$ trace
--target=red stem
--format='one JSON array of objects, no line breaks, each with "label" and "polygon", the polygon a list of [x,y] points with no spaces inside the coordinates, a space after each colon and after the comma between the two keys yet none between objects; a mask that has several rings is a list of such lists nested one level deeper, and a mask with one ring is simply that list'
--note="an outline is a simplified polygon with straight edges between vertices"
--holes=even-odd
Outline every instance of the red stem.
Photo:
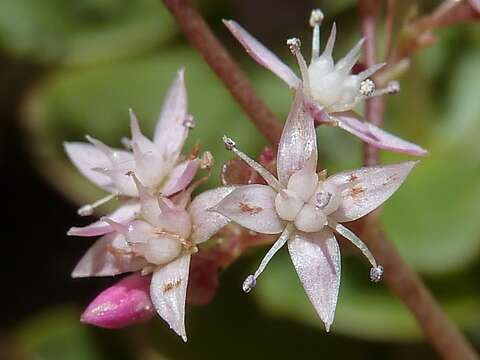
[{"label": "red stem", "polygon": [[[193,7],[190,0],[163,0],[166,6],[175,18],[178,24],[193,47],[197,49],[212,69],[217,75],[258,129],[275,148],[280,138],[282,129],[281,124],[273,113],[258,96],[248,79],[240,68],[220,42],[200,15]],[[230,121],[236,121],[233,119],[227,119]]]}]

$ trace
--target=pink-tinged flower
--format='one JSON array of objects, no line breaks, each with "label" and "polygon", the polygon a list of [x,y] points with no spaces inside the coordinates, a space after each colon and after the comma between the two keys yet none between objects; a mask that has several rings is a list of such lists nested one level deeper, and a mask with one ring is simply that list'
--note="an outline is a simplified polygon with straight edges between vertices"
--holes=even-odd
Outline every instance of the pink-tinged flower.
[{"label": "pink-tinged flower", "polygon": [[[140,208],[136,219],[125,225],[107,217],[101,219],[115,230],[102,237],[90,248],[77,265],[72,273],[72,277],[109,276],[127,272],[139,272],[144,276],[151,274],[148,283],[149,298],[157,312],[169,325],[172,329],[186,341],[185,320],[185,302],[191,255],[197,251],[197,245],[207,241],[220,229],[228,223],[229,219],[220,214],[207,211],[232,191],[235,187],[222,187],[204,192],[190,202],[190,195],[197,184],[193,184],[183,192],[169,199],[150,190],[132,172],[131,176],[136,186],[140,201]],[[97,326],[115,327],[125,326],[144,318],[150,310],[144,296],[140,296],[141,287],[135,287],[135,291],[124,291],[123,284],[119,283],[105,292],[90,305],[81,320]]]},{"label": "pink-tinged flower", "polygon": [[296,38],[289,39],[287,43],[291,51],[297,58],[302,76],[302,80],[284,63],[275,55],[233,20],[225,20],[224,23],[253,59],[279,77],[294,91],[301,89],[304,93],[304,106],[311,113],[317,124],[323,124],[340,127],[375,147],[382,149],[419,156],[425,155],[427,151],[419,146],[390,134],[367,122],[363,121],[359,115],[351,111],[360,101],[370,97],[399,92],[399,84],[395,81],[390,82],[385,88],[375,90],[375,84],[369,77],[386,64],[379,63],[356,74],[351,73],[353,66],[357,63],[364,40],[362,39],[341,59],[335,65],[332,55],[336,34],[336,27],[334,23],[324,51],[320,55],[320,25],[323,18],[322,12],[318,9],[311,12],[310,24],[313,28],[312,55],[310,65],[307,64],[300,51],[300,40]]},{"label": "pink-tinged flower", "polygon": [[88,306],[80,318],[82,322],[105,328],[119,328],[141,322],[149,321],[154,315],[155,309],[150,299],[149,292],[151,276],[143,276],[139,273],[136,273],[124,278],[114,285],[108,288],[98,295]]},{"label": "pink-tinged flower", "polygon": [[303,93],[298,91],[286,122],[279,145],[277,157],[277,169],[278,179],[262,166],[237,149],[233,140],[225,137],[224,141],[227,149],[232,151],[260,174],[268,185],[253,184],[238,187],[217,204],[212,210],[253,231],[265,234],[281,234],[264,258],[254,275],[248,276],[243,285],[244,292],[248,292],[256,285],[256,280],[276,252],[287,243],[292,261],[309,298],[328,330],[333,321],[340,282],[340,250],[334,234],[336,232],[349,240],[362,251],[372,265],[370,274],[371,280],[375,282],[380,280],[383,270],[377,263],[365,244],[354,234],[340,223],[352,221],[364,216],[378,207],[397,190],[415,164],[411,161],[397,164],[362,168],[357,170],[347,171],[327,178],[325,172],[316,173],[317,159],[316,135],[312,117],[303,108]]},{"label": "pink-tinged flower", "polygon": [[[169,90],[155,130],[153,142],[141,133],[138,122],[132,110],[130,110],[132,140],[127,141],[129,150],[111,148],[98,140],[87,136],[90,143],[70,142],[65,143],[65,150],[73,163],[85,177],[104,190],[110,193],[107,197],[79,209],[79,215],[91,215],[94,208],[118,196],[124,196],[134,198],[108,216],[117,222],[126,223],[132,220],[139,209],[138,200],[138,191],[132,178],[128,173],[134,171],[140,180],[148,187],[167,196],[180,192],[188,186],[194,177],[199,167],[200,162],[198,158],[189,159],[180,154],[190,128],[194,127],[193,118],[187,113],[187,97],[184,79],[184,71],[180,70]],[[86,227],[70,229],[69,234],[79,236],[89,236],[105,234],[112,231],[112,227],[103,221],[98,221]]]}]

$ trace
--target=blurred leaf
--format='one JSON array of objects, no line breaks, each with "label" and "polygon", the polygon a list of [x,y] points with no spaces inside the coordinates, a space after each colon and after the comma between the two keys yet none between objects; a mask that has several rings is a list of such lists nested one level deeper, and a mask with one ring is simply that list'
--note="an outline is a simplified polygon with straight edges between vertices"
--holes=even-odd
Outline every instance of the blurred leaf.
[{"label": "blurred leaf", "polygon": [[[358,265],[354,259],[343,256],[342,280],[335,318],[331,332],[345,334],[366,339],[396,341],[414,340],[420,337],[420,333],[412,316],[401,302],[395,297],[381,284],[372,284],[368,278],[368,268],[364,265]],[[309,301],[287,254],[286,248],[269,265],[254,291],[255,298],[264,309],[276,316],[283,316],[311,326],[323,328],[323,324]],[[480,307],[474,296],[465,295],[446,300],[442,304],[448,313],[463,326],[472,328],[478,324]]]},{"label": "blurred leaf", "polygon": [[173,31],[172,21],[160,1],[152,0],[131,1],[127,0],[18,0],[18,1],[0,1],[0,46],[8,49],[15,54],[41,63],[60,63],[75,65],[107,61],[138,53],[151,48],[165,40]]},{"label": "blurred leaf", "polygon": [[29,318],[19,325],[15,333],[19,344],[26,353],[30,354],[36,359],[61,360],[94,360],[101,358],[95,350],[94,345],[88,335],[87,327],[79,322],[78,315],[78,310],[67,307],[46,311],[33,317]]},{"label": "blurred leaf", "polygon": [[186,69],[186,81],[189,98],[189,110],[197,120],[197,126],[190,134],[185,153],[198,141],[204,150],[210,150],[215,156],[216,165],[208,186],[218,186],[221,163],[233,157],[224,147],[221,138],[225,133],[233,136],[241,148],[253,156],[258,155],[264,140],[242,113],[237,105],[194,51],[183,49],[178,49],[147,58],[133,60],[114,65],[98,67],[86,70],[58,72],[39,85],[27,101],[25,115],[29,138],[30,151],[36,160],[37,167],[59,188],[66,194],[80,203],[92,200],[101,195],[68,162],[63,152],[62,141],[83,140],[86,133],[100,139],[111,146],[120,146],[120,137],[129,135],[128,107],[132,107],[135,111],[145,134],[151,135],[162,105],[164,95],[179,67],[185,65]]},{"label": "blurred leaf", "polygon": [[382,218],[385,222],[385,227],[389,235],[396,243],[401,253],[416,270],[426,274],[440,274],[460,270],[470,265],[480,255],[480,224],[477,217],[480,212],[480,161],[463,156],[466,152],[458,148],[431,149],[431,155],[418,165],[394,197],[386,203]]}]

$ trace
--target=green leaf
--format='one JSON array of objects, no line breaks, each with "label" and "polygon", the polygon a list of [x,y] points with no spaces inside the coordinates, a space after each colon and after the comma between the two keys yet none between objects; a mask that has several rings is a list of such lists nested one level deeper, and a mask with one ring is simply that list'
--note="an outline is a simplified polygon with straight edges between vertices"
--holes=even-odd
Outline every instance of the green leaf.
[{"label": "green leaf", "polygon": [[[342,259],[342,279],[335,319],[331,329],[332,333],[339,333],[366,339],[388,341],[402,341],[419,339],[420,332],[411,314],[401,302],[382,284],[372,284],[368,277],[369,268],[364,263],[360,264],[358,260],[349,258],[344,255]],[[311,326],[323,328],[323,324],[308,299],[285,249],[269,265],[267,269],[259,280],[253,293],[255,298],[264,310],[275,316],[282,316]],[[450,316],[466,328],[473,328],[478,324],[480,307],[474,295],[451,296],[443,298],[442,305]]]},{"label": "green leaf", "polygon": [[71,65],[81,65],[109,61],[140,53],[159,44],[171,35],[173,31],[172,20],[160,2],[155,0],[130,1],[126,0],[46,0],[40,1],[32,0],[0,1],[0,46],[8,49],[13,53],[33,61],[44,63],[61,63]]},{"label": "green leaf", "polygon": [[19,325],[14,333],[17,339],[19,346],[28,354],[35,358],[53,360],[96,360],[100,358],[88,333],[86,326],[80,323],[78,316],[78,310],[68,307],[64,307],[46,311],[28,319]]}]

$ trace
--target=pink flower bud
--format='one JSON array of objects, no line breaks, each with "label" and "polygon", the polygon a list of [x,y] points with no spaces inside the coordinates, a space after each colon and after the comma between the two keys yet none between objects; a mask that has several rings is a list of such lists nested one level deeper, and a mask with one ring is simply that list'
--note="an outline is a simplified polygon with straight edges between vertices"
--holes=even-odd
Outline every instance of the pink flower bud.
[{"label": "pink flower bud", "polygon": [[92,325],[105,328],[120,328],[146,321],[152,318],[155,312],[155,308],[151,302],[149,293],[150,291],[151,276],[141,276],[138,272],[123,279],[114,285],[108,288],[98,295],[88,306],[81,317],[81,322]]}]

